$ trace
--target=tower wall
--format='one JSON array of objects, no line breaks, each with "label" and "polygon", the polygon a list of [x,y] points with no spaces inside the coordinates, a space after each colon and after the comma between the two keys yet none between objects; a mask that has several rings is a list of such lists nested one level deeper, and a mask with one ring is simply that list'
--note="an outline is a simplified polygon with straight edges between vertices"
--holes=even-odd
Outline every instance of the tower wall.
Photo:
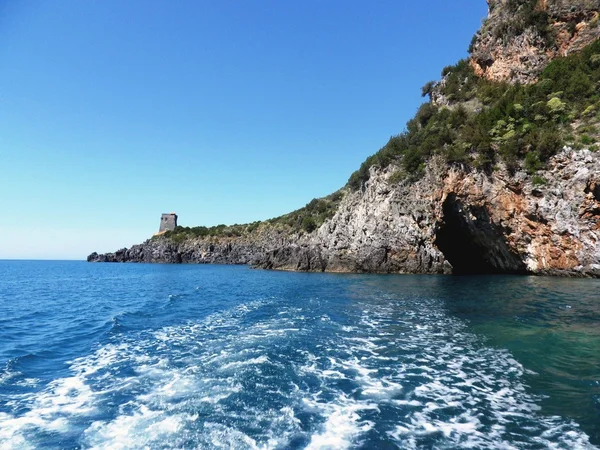
[{"label": "tower wall", "polygon": [[161,217],[160,223],[159,232],[169,231],[173,231],[177,225],[177,220],[178,216],[174,213],[163,213]]}]

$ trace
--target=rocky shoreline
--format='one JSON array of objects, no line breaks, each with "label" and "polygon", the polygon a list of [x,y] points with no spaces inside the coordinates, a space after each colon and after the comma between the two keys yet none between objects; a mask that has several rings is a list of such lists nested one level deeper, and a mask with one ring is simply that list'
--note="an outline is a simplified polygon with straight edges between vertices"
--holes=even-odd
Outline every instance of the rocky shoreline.
[{"label": "rocky shoreline", "polygon": [[[317,223],[303,231],[297,227],[266,221],[235,236],[196,237],[191,234],[157,236],[139,245],[113,253],[88,255],[89,262],[207,263],[214,264],[247,264],[266,269],[327,272],[450,274],[500,273],[600,277],[600,151],[564,149],[550,159],[544,170],[533,168],[509,171],[498,158],[490,173],[447,162],[436,153],[427,150],[422,156],[428,159],[423,174],[418,180],[398,180],[400,158],[389,163],[360,167],[366,176],[350,188],[344,188],[341,202],[331,209],[332,216],[314,230]],[[489,15],[472,42],[467,67],[473,68],[473,75],[495,82],[527,84],[535,82],[551,60],[577,52],[600,38],[600,0],[517,2],[488,0]],[[454,98],[469,79],[452,78],[452,66],[439,83],[429,83],[423,94],[429,94],[433,106],[455,110],[460,107],[474,111],[484,106],[477,98]],[[586,128],[594,137],[586,135],[586,141],[563,140],[579,148],[599,140],[600,115],[597,99],[584,97],[591,103],[580,116],[564,117],[571,127],[563,130],[566,135],[580,127],[586,116]],[[559,99],[563,91],[545,94],[538,105],[558,111],[566,105]],[[516,135],[514,122],[511,127],[499,119],[496,139],[503,143]],[[518,142],[525,154],[531,150],[532,143]],[[453,82],[455,90],[446,95],[444,88]],[[553,154],[562,144],[556,143],[548,154]],[[448,145],[443,140],[435,144],[443,148]],[[593,64],[599,64],[598,55],[594,55]]]},{"label": "rocky shoreline", "polygon": [[268,225],[244,237],[192,238],[177,242],[167,237],[157,237],[130,248],[102,255],[93,252],[87,259],[92,262],[120,262],[246,264],[268,269],[322,272],[443,274],[458,273],[502,273],[600,277],[600,158],[597,153],[567,148],[551,159],[548,169],[539,174],[546,184],[535,185],[525,172],[512,175],[502,168],[491,174],[447,166],[441,161],[431,160],[423,178],[416,182],[391,183],[390,177],[394,170],[393,166],[383,170],[374,168],[363,190],[346,193],[335,215],[312,233],[291,233]]}]

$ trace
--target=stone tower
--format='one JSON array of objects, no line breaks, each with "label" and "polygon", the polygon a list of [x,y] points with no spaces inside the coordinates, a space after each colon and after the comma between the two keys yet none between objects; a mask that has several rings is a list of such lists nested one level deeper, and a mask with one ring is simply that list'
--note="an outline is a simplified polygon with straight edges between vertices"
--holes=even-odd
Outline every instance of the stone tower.
[{"label": "stone tower", "polygon": [[159,232],[160,233],[168,231],[173,231],[177,225],[177,219],[178,217],[176,213],[163,213],[161,217]]}]

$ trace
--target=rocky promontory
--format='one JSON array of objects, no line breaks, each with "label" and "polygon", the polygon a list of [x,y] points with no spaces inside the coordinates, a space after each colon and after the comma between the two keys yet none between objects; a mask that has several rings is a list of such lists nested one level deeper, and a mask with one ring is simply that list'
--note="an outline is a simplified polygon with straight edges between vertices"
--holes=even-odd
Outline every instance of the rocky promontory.
[{"label": "rocky promontory", "polygon": [[180,242],[160,236],[130,248],[103,255],[91,254],[87,261],[125,262],[249,264],[268,269],[314,271],[400,273],[525,273],[579,276],[600,276],[600,155],[586,150],[577,151],[566,148],[552,159],[544,175],[548,183],[536,186],[524,172],[511,175],[505,170],[498,170],[491,175],[449,167],[440,161],[432,161],[422,179],[415,183],[403,182],[396,184],[389,181],[394,168],[374,169],[363,190],[346,194],[334,216],[313,233],[290,233],[268,224],[246,236],[186,239]]},{"label": "rocky promontory", "polygon": [[106,254],[91,253],[88,262],[133,262],[247,264],[267,269],[309,271],[442,274],[501,273],[599,277],[600,273],[600,51],[599,0],[488,0],[489,16],[473,40],[469,58],[443,70],[441,82],[426,83],[422,94],[429,97],[401,134],[393,137],[381,150],[368,158],[341,190],[288,215],[258,223],[228,227],[180,227],[133,247]]}]

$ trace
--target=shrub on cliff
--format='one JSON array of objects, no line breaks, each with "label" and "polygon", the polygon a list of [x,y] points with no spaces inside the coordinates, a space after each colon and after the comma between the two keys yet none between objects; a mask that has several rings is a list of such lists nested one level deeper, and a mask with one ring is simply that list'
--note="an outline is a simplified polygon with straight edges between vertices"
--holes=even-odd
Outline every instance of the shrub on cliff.
[{"label": "shrub on cliff", "polygon": [[548,14],[545,10],[538,8],[538,0],[506,0],[505,7],[509,15],[509,19],[501,21],[491,32],[498,40],[507,41],[521,34],[528,29],[533,29],[544,41],[547,46],[552,45],[554,38],[553,30],[550,25],[550,18]]},{"label": "shrub on cliff", "polygon": [[[174,230],[165,232],[164,236],[176,242],[180,242],[189,238],[224,237],[229,237],[240,236],[249,231],[248,230],[248,226],[235,224],[230,226],[222,224],[210,227],[202,226],[191,227],[177,226]],[[250,225],[257,227],[257,222]]]},{"label": "shrub on cliff", "polygon": [[302,229],[309,233],[313,231],[317,228],[317,224],[315,220],[312,216],[305,216],[302,221]]},{"label": "shrub on cliff", "polygon": [[269,220],[268,223],[272,225],[277,225],[286,227],[293,232],[305,231],[310,233],[319,227],[328,219],[334,215],[340,203],[344,196],[344,192],[341,189],[325,197],[312,200],[304,207],[290,213]]},{"label": "shrub on cliff", "polygon": [[421,95],[422,97],[431,96],[432,93],[437,83],[434,81],[429,81],[422,87],[421,91]]},{"label": "shrub on cliff", "polygon": [[[400,165],[410,179],[418,179],[430,157],[441,153],[449,164],[459,164],[487,170],[493,168],[496,158],[501,158],[512,171],[522,167],[531,173],[544,167],[546,161],[562,147],[565,137],[572,132],[569,124],[577,119],[595,121],[596,105],[600,104],[600,40],[578,53],[552,61],[542,73],[538,82],[528,86],[491,82],[476,76],[467,61],[460,61],[457,65],[444,68],[442,75],[446,78],[435,88],[451,102],[451,107],[437,106],[430,102],[423,104],[401,134],[394,136],[376,153],[368,157],[358,170],[351,175],[347,185],[355,191],[369,179],[369,169],[374,166],[385,167],[393,162]],[[480,106],[465,108],[475,102]],[[527,2],[518,2],[521,7]],[[585,126],[580,133],[585,135]]]}]

